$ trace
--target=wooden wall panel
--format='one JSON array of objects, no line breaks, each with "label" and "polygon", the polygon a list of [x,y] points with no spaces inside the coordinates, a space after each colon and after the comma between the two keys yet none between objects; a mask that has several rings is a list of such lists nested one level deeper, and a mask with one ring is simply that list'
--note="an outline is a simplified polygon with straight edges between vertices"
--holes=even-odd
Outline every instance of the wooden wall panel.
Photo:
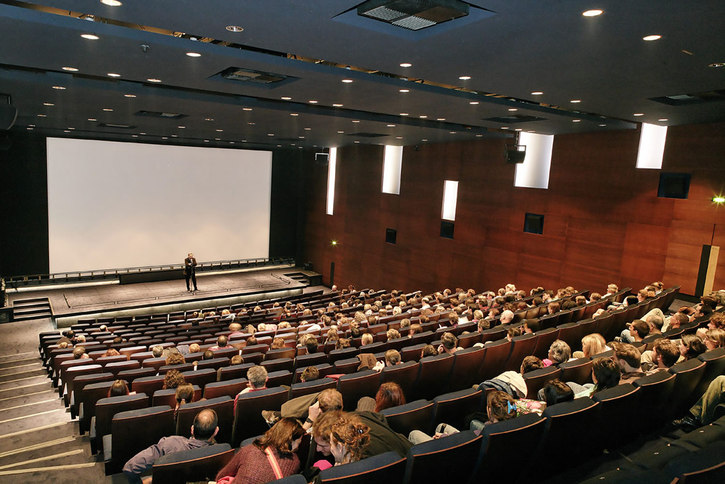
[{"label": "wooden wall panel", "polygon": [[[400,195],[381,194],[382,146],[356,146],[339,149],[336,215],[324,216],[326,170],[309,170],[305,257],[328,278],[330,261],[336,261],[335,282],[364,287],[434,290],[455,286],[491,289],[511,281],[527,289],[535,284],[553,288],[569,285],[600,291],[610,282],[638,287],[655,280],[682,285],[684,292],[693,293],[701,244],[709,242],[716,224],[716,239],[725,245],[725,207],[715,208],[710,199],[715,190],[725,189],[725,167],[718,154],[725,152],[725,124],[673,127],[669,131],[663,170],[692,172],[691,196],[686,200],[661,199],[656,194],[660,170],[635,169],[639,130],[556,136],[548,191],[513,187],[515,166],[503,163],[503,139],[405,147]],[[442,190],[445,178],[460,181],[454,240],[439,237]],[[522,233],[525,212],[545,214],[544,235]],[[397,245],[383,242],[386,227],[397,229]],[[725,258],[721,259],[715,285],[725,286]],[[333,238],[341,243],[335,248],[328,244]]]}]

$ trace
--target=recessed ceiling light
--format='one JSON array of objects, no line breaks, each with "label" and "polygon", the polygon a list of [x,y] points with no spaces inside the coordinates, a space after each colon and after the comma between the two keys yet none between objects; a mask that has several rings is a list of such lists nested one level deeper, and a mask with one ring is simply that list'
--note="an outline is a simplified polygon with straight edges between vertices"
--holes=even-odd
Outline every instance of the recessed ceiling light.
[{"label": "recessed ceiling light", "polygon": [[254,122],[248,122],[247,124],[251,126],[253,126],[257,124]]},{"label": "recessed ceiling light", "polygon": [[298,139],[305,139],[305,137],[303,136],[298,136]]},{"label": "recessed ceiling light", "polygon": [[222,139],[218,137],[213,138],[218,141],[219,141]]},{"label": "recessed ceiling light", "polygon": [[98,40],[99,38],[100,37],[94,34],[81,34],[81,37],[88,40]]},{"label": "recessed ceiling light", "polygon": [[205,143],[209,143],[210,142],[209,139],[204,139],[203,142]]},{"label": "recessed ceiling light", "polygon": [[422,142],[426,142],[429,140],[427,139],[421,139]]},{"label": "recessed ceiling light", "polygon": [[400,140],[404,138],[401,136],[396,136],[395,139],[399,139]]},{"label": "recessed ceiling light", "polygon": [[476,137],[483,137],[483,134],[476,134]]},{"label": "recessed ceiling light", "polygon": [[337,134],[344,134],[344,131],[343,130],[339,130],[338,129]]},{"label": "recessed ceiling light", "polygon": [[408,113],[400,113],[400,116],[407,116],[410,114]]},{"label": "recessed ceiling light", "polygon": [[172,133],[171,137],[175,138],[179,136],[177,134],[173,134]]},{"label": "recessed ceiling light", "polygon": [[225,27],[227,31],[228,31],[236,33],[242,32],[244,30],[243,27],[235,25],[229,25]]},{"label": "recessed ceiling light", "polygon": [[361,142],[358,140],[354,140],[355,145],[356,144],[359,144]]},{"label": "recessed ceiling light", "polygon": [[537,95],[535,96],[542,95],[543,95],[543,91],[533,91],[532,90],[531,95]]},{"label": "recessed ceiling light", "polygon": [[253,111],[253,108],[249,107],[243,107],[243,109],[242,107],[243,111]]},{"label": "recessed ceiling light", "polygon": [[427,115],[420,115],[419,118],[424,119],[428,118],[427,117]]},{"label": "recessed ceiling light", "polygon": [[186,55],[190,57],[195,57],[193,58],[201,57],[201,54],[196,52],[186,52]]},{"label": "recessed ceiling light", "polygon": [[570,100],[570,103],[581,103],[581,100],[579,99],[574,99]]},{"label": "recessed ceiling light", "polygon": [[235,144],[235,142],[233,141],[229,141],[229,144]]},{"label": "recessed ceiling light", "polygon": [[29,126],[25,129],[29,130],[33,130],[33,127],[31,126]]},{"label": "recessed ceiling light", "polygon": [[449,131],[449,134],[456,134],[456,131]]},{"label": "recessed ceiling light", "polygon": [[225,130],[221,129],[217,129],[214,131],[218,132],[222,132]]},{"label": "recessed ceiling light", "polygon": [[651,34],[653,35],[648,35],[642,38],[645,41],[653,41],[658,40],[662,38],[662,36],[658,34]]},{"label": "recessed ceiling light", "polygon": [[54,103],[46,102],[44,102],[43,105],[46,106],[54,106]]},{"label": "recessed ceiling light", "polygon": [[470,80],[471,78],[471,76],[463,75],[465,76],[459,76],[459,80]]},{"label": "recessed ceiling light", "polygon": [[598,124],[599,127],[605,127],[608,125],[604,124]]},{"label": "recessed ceiling light", "polygon": [[68,130],[65,130],[62,132],[66,133],[70,133],[72,131]]},{"label": "recessed ceiling light", "polygon": [[68,66],[64,66],[63,65],[62,70],[70,72],[76,72],[80,69],[73,67]]},{"label": "recessed ceiling light", "polygon": [[149,82],[156,83],[161,83],[162,81],[160,79],[156,78],[147,78],[148,83]]},{"label": "recessed ceiling light", "polygon": [[69,127],[66,129],[71,130],[75,130],[75,128],[73,127]]},{"label": "recessed ceiling light", "polygon": [[394,127],[397,125],[393,124],[388,124],[385,126],[390,127]]},{"label": "recessed ceiling light", "polygon": [[583,12],[582,13],[583,16],[588,17],[595,17],[601,15],[604,11],[600,9],[590,9],[592,10],[587,10]]},{"label": "recessed ceiling light", "polygon": [[637,117],[644,116],[644,113],[634,113],[633,116]]},{"label": "recessed ceiling light", "polygon": [[347,83],[351,83],[354,81],[351,79],[342,79],[342,81],[340,82]]},{"label": "recessed ceiling light", "polygon": [[107,76],[115,78],[121,77],[121,74],[115,73],[107,73]]},{"label": "recessed ceiling light", "polygon": [[442,118],[442,117],[440,118],[436,118],[437,121],[445,121],[446,119],[447,118]]},{"label": "recessed ceiling light", "polygon": [[412,67],[412,64],[407,62],[405,62],[400,64],[400,67],[407,68]]},{"label": "recessed ceiling light", "polygon": [[343,104],[337,103],[335,103],[331,106],[336,107],[343,107]]},{"label": "recessed ceiling light", "polygon": [[103,108],[102,110],[105,112],[111,112],[114,110],[111,108]]},{"label": "recessed ceiling light", "polygon": [[409,91],[409,89],[400,89],[399,92],[402,93],[408,93]]},{"label": "recessed ceiling light", "polygon": [[163,135],[161,139],[164,140],[168,140],[168,137],[164,136]]},{"label": "recessed ceiling light", "polygon": [[135,98],[138,97],[134,94],[124,94],[124,97],[131,98]]},{"label": "recessed ceiling light", "polygon": [[208,117],[203,119],[205,120],[204,121],[210,122],[214,121],[214,118]]},{"label": "recessed ceiling light", "polygon": [[304,130],[308,131],[312,129],[311,127],[304,127]]},{"label": "recessed ceiling light", "polygon": [[573,119],[572,121],[573,123],[577,123],[581,122],[581,119]]},{"label": "recessed ceiling light", "polygon": [[117,0],[101,0],[101,3],[106,5],[109,6],[115,7],[123,5],[122,4],[122,2]]},{"label": "recessed ceiling light", "polygon": [[712,63],[708,64],[708,67],[713,68],[720,68],[725,67],[725,62],[714,62],[716,63]]},{"label": "recessed ceiling light", "polygon": [[38,114],[37,117],[47,117],[47,115],[43,114]]},{"label": "recessed ceiling light", "polygon": [[292,98],[288,96],[285,96],[281,97],[281,101],[282,100],[288,101],[292,99]]},{"label": "recessed ceiling light", "polygon": [[504,130],[508,130],[510,128],[507,126],[502,126],[500,129]]},{"label": "recessed ceiling light", "polygon": [[176,127],[179,129],[184,129],[187,127],[183,125],[180,125]]},{"label": "recessed ceiling light", "polygon": [[669,120],[668,118],[659,118],[658,121],[661,122],[665,122]]},{"label": "recessed ceiling light", "polygon": [[297,113],[290,113],[290,116],[297,117],[295,116],[299,116],[299,114]]},{"label": "recessed ceiling light", "polygon": [[267,136],[272,137],[274,136],[274,133],[267,133]]},{"label": "recessed ceiling light", "polygon": [[316,104],[319,102],[316,100],[309,100],[308,103],[312,104]]},{"label": "recessed ceiling light", "polygon": [[53,89],[60,90],[64,90],[67,88],[63,86],[52,86]]},{"label": "recessed ceiling light", "polygon": [[132,137],[134,138],[138,138],[139,135],[135,134],[133,134]]},{"label": "recessed ceiling light", "polygon": [[97,119],[95,118],[89,118],[86,120],[93,122],[97,121]]},{"label": "recessed ceiling light", "polygon": [[521,128],[515,128],[514,131],[519,132],[523,131],[522,130]]},{"label": "recessed ceiling light", "polygon": [[360,121],[358,120],[352,120],[352,123],[360,123]]},{"label": "recessed ceiling light", "polygon": [[470,101],[469,104],[473,105],[477,105],[480,103],[477,101]]},{"label": "recessed ceiling light", "polygon": [[510,112],[515,112],[519,110],[516,108],[508,108],[509,113]]}]

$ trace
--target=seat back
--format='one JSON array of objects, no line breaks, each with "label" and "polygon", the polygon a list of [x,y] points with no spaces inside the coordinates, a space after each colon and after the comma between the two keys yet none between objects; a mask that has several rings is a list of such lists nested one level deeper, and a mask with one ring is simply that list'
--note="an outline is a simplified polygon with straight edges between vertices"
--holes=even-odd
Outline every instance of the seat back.
[{"label": "seat back", "polygon": [[486,351],[484,358],[479,369],[479,381],[482,381],[493,378],[504,371],[511,349],[511,342],[504,339],[490,343],[485,345]]},{"label": "seat back", "polygon": [[388,423],[393,430],[406,436],[413,430],[417,429],[427,433],[431,433],[433,426],[433,418],[435,407],[435,403],[430,401],[421,399],[402,405],[385,409],[379,412],[385,416]]},{"label": "seat back", "polygon": [[243,363],[243,364],[227,366],[220,368],[219,381],[224,381],[237,379],[242,378],[246,378],[246,373],[248,369],[255,365],[251,363]]},{"label": "seat back", "polygon": [[163,456],[154,463],[152,476],[154,484],[176,484],[182,482],[210,481],[214,479],[217,472],[227,464],[234,455],[235,451],[227,442],[174,453]]},{"label": "seat back", "polygon": [[131,390],[137,393],[144,393],[149,396],[149,402],[150,404],[150,399],[154,392],[163,388],[164,380],[164,375],[158,375],[154,376],[137,378],[131,383]]},{"label": "seat back", "polygon": [[454,356],[452,355],[442,354],[440,355],[425,357],[420,360],[419,372],[413,390],[413,395],[407,398],[423,398],[430,399],[440,393],[442,388],[446,387],[453,366]]},{"label": "seat back", "polygon": [[112,378],[109,378],[104,381],[90,383],[84,386],[82,390],[77,393],[79,408],[79,432],[82,434],[89,430],[91,419],[95,414],[96,402],[102,398],[106,398],[110,389],[114,382]]},{"label": "seat back", "polygon": [[479,383],[478,378],[478,371],[485,356],[486,347],[478,347],[476,348],[468,348],[458,351],[454,355],[454,361],[449,381],[449,389],[457,389],[471,387],[474,383]]},{"label": "seat back", "polygon": [[402,389],[404,395],[412,395],[412,390],[419,371],[419,363],[416,361],[407,361],[398,365],[385,367],[380,374],[380,384],[388,382],[396,382]]},{"label": "seat back", "polygon": [[676,376],[673,391],[670,397],[670,416],[673,417],[683,415],[690,406],[701,396],[694,393],[702,378],[706,369],[706,363],[696,358],[695,358],[673,365],[668,371]]},{"label": "seat back", "polygon": [[291,358],[278,357],[278,358],[270,360],[267,357],[260,365],[266,368],[268,372],[284,370],[292,372],[294,368],[294,360]]},{"label": "seat back", "polygon": [[113,417],[111,426],[112,442],[110,462],[106,462],[106,470],[107,474],[119,473],[126,461],[142,450],[158,442],[162,437],[172,435],[174,428],[174,413],[171,407],[165,405],[120,412]]},{"label": "seat back", "polygon": [[673,392],[675,380],[675,375],[665,371],[660,371],[653,374],[640,378],[633,383],[635,386],[640,388],[640,394],[638,407],[635,411],[639,428],[645,433],[661,426],[669,418],[669,399]]},{"label": "seat back", "polygon": [[482,402],[482,397],[485,395],[483,391],[470,388],[437,396],[434,400],[435,405],[434,414],[434,424],[444,423],[449,424],[459,429],[464,428],[466,416],[475,412],[480,412],[485,408]]},{"label": "seat back", "polygon": [[245,388],[247,387],[248,381],[246,378],[238,378],[238,379],[209,383],[204,388],[204,398],[210,399],[225,395],[233,398]]},{"label": "seat back", "polygon": [[511,351],[505,366],[505,370],[510,370],[519,371],[522,362],[525,357],[533,354],[534,350],[536,346],[538,337],[534,333],[529,333],[514,337],[511,342]]},{"label": "seat back", "polygon": [[203,389],[207,384],[217,381],[217,370],[210,368],[205,369],[200,369],[188,371],[183,372],[182,375],[187,383],[197,385]]},{"label": "seat back", "polygon": [[145,408],[149,406],[149,398],[145,393],[140,394],[102,398],[97,401],[95,407],[95,428],[92,430],[95,435],[95,440],[94,449],[102,449],[103,444],[102,442],[103,436],[111,433],[112,424],[112,420],[115,414],[120,412]]},{"label": "seat back", "polygon": [[464,483],[468,481],[474,469],[472,464],[478,455],[481,443],[483,437],[469,430],[447,436],[446,438],[436,439],[413,446],[407,454],[406,471],[402,483],[407,484],[433,482],[445,482]]},{"label": "seat back", "polygon": [[234,423],[232,435],[232,446],[237,447],[242,440],[249,437],[263,434],[269,427],[264,419],[261,415],[261,410],[279,409],[284,402],[287,401],[288,389],[284,388],[268,388],[268,389],[250,392],[236,396]]},{"label": "seat back", "polygon": [[[152,406],[168,405],[172,407],[176,407],[176,396],[175,398],[176,388],[172,388],[170,389],[164,389],[155,391],[152,397]],[[197,401],[201,399],[202,391],[198,385],[193,385],[194,392],[193,393],[192,401]]]},{"label": "seat back", "polygon": [[559,330],[555,328],[547,328],[536,332],[537,337],[537,341],[535,349],[532,354],[542,359],[546,358],[548,356],[548,352],[551,345],[557,338]]},{"label": "seat back", "polygon": [[195,416],[202,410],[207,409],[211,409],[216,412],[218,419],[218,426],[219,430],[215,438],[216,441],[222,443],[230,443],[231,439],[234,417],[234,399],[227,395],[205,400],[197,401],[183,405],[177,409],[175,433],[182,436],[191,437],[191,429]]},{"label": "seat back", "polygon": [[[207,360],[199,360],[197,363],[196,370],[198,371],[204,369],[211,369],[216,370],[222,367],[226,367],[230,365],[230,360],[226,357],[220,357],[216,352],[215,357]],[[186,360],[189,361],[189,359]]]},{"label": "seat back", "polygon": [[548,367],[527,372],[523,375],[527,388],[527,398],[533,399],[537,399],[538,391],[544,387],[549,381],[559,378],[562,370],[554,366],[550,366]]},{"label": "seat back", "polygon": [[724,347],[702,353],[698,358],[706,363],[705,371],[694,393],[696,395],[700,395],[704,394],[711,381],[717,376],[725,374],[725,347]]},{"label": "seat back", "polygon": [[293,376],[291,372],[287,370],[279,370],[279,371],[268,372],[268,378],[267,387],[271,388],[276,387],[281,385],[285,385],[290,386],[292,383]]},{"label": "seat back", "polygon": [[338,381],[337,386],[337,390],[342,394],[343,398],[344,409],[348,411],[353,411],[356,407],[359,399],[364,396],[375,397],[380,384],[380,374],[373,370],[365,370],[358,372],[341,376]]},{"label": "seat back", "polygon": [[326,389],[331,388],[333,389],[337,387],[337,383],[334,379],[328,378],[320,378],[320,379],[312,381],[293,384],[290,388],[289,400],[293,399],[297,397],[314,393],[318,393]]},{"label": "seat back", "polygon": [[589,358],[580,358],[578,359],[562,363],[558,365],[561,370],[560,380],[564,382],[573,381],[580,384],[591,382],[592,380],[591,376],[592,372],[593,360]]},{"label": "seat back", "polygon": [[320,473],[320,479],[321,483],[368,484],[371,482],[390,483],[402,482],[405,472],[406,458],[399,456],[396,452],[390,451],[381,454],[348,464],[333,467],[325,470]]},{"label": "seat back", "polygon": [[635,436],[637,429],[637,425],[612,425],[617,422],[626,422],[630,420],[633,409],[637,408],[640,389],[628,383],[594,393],[592,399],[600,403],[599,417],[596,427],[589,426],[589,428],[600,429],[600,435],[591,437],[601,439],[603,447],[611,450],[631,441]]}]

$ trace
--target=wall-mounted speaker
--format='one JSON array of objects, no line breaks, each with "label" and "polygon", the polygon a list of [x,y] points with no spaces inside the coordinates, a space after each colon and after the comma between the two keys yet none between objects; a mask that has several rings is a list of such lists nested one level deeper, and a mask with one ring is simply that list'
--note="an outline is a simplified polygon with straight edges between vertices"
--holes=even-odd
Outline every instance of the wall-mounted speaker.
[{"label": "wall-mounted speaker", "polygon": [[531,213],[526,213],[525,215],[524,232],[538,234],[543,234],[544,215]]},{"label": "wall-mounted speaker", "polygon": [[441,225],[440,235],[441,237],[453,239],[454,231],[454,222],[450,221],[442,220]]},{"label": "wall-mounted speaker", "polygon": [[397,231],[395,229],[387,228],[386,229],[386,235],[385,239],[386,243],[395,244],[396,244],[397,235]]},{"label": "wall-mounted speaker", "polygon": [[689,194],[689,189],[691,178],[691,174],[685,173],[661,172],[660,174],[658,192],[658,197],[668,198],[687,199]]},{"label": "wall-mounted speaker", "polygon": [[505,156],[506,163],[512,164],[516,164],[523,163],[526,155],[526,145],[506,145]]}]

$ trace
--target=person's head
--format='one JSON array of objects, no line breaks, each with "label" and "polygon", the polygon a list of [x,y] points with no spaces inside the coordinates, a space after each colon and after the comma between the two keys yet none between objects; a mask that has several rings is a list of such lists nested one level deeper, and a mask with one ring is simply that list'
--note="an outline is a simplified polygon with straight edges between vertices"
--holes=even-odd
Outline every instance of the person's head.
[{"label": "person's head", "polygon": [[718,348],[725,347],[725,330],[721,329],[708,329],[705,334],[704,342],[708,350],[712,350]]},{"label": "person's head", "polygon": [[166,365],[172,365],[183,364],[185,363],[185,359],[183,355],[177,350],[173,351],[172,351],[167,355],[166,360]]},{"label": "person's head", "polygon": [[175,398],[178,406],[182,404],[189,403],[193,400],[194,392],[193,384],[185,383],[176,387]]},{"label": "person's head", "polygon": [[224,347],[226,347],[228,343],[228,337],[225,335],[220,335],[217,339],[217,346],[221,348]]},{"label": "person's head", "polygon": [[201,346],[197,343],[191,343],[193,344],[189,345],[189,353],[191,354],[201,352]]},{"label": "person's head", "polygon": [[587,335],[582,338],[582,349],[584,356],[588,358],[603,352],[605,351],[606,343],[601,335],[597,333],[593,333]]},{"label": "person's head", "polygon": [[556,339],[551,345],[548,352],[548,358],[556,364],[563,363],[569,360],[571,356],[571,348],[565,341]]},{"label": "person's head", "polygon": [[387,408],[388,408],[406,404],[406,400],[403,391],[399,384],[392,382],[387,382],[382,384],[376,394],[375,401],[376,403],[374,411],[379,412]]},{"label": "person's head", "polygon": [[421,358],[429,356],[433,356],[438,354],[436,349],[433,345],[427,344],[422,348],[421,353]]},{"label": "person's head", "polygon": [[115,356],[119,356],[120,355],[119,351],[113,348],[109,348],[103,355],[105,357]]},{"label": "person's head", "polygon": [[254,389],[260,389],[265,387],[268,378],[268,374],[266,369],[261,366],[257,365],[250,368],[247,372],[247,377],[250,387]]},{"label": "person's head", "polygon": [[413,336],[413,335],[422,333],[423,331],[422,325],[415,323],[416,324],[411,324],[409,330],[409,336]]},{"label": "person's head", "polygon": [[85,335],[81,334],[80,334],[76,336],[75,341],[77,343],[82,343],[86,342],[86,338]]},{"label": "person's head", "polygon": [[109,389],[107,396],[109,397],[129,395],[129,391],[127,383],[124,380],[118,379],[114,381],[114,382]]},{"label": "person's head", "polygon": [[318,342],[316,337],[312,335],[309,335],[305,343],[305,346],[307,350],[308,355],[309,354],[317,352],[318,346]]},{"label": "person's head", "polygon": [[215,411],[211,409],[204,409],[195,416],[191,430],[191,434],[195,439],[202,440],[211,441],[218,431],[218,418]]},{"label": "person's head", "polygon": [[392,349],[386,351],[385,356],[385,360],[386,366],[393,366],[401,363],[401,354],[396,350]]},{"label": "person's head", "polygon": [[316,380],[320,378],[320,374],[319,369],[315,366],[307,366],[302,372],[299,379],[303,382],[307,382]]},{"label": "person's head", "polygon": [[607,286],[607,293],[610,294],[614,294],[619,291],[619,289],[617,285],[612,283]]},{"label": "person's head", "polygon": [[518,326],[508,328],[506,337],[509,341],[513,338],[521,335],[524,334],[524,328],[523,324]]},{"label": "person's head", "polygon": [[237,332],[241,331],[242,327],[241,324],[237,323],[231,323],[228,328],[231,333]]},{"label": "person's head", "polygon": [[317,400],[320,410],[324,413],[335,410],[341,410],[343,407],[343,401],[342,394],[338,391],[334,389],[324,389],[318,396]]},{"label": "person's head", "polygon": [[633,321],[630,325],[630,332],[632,336],[636,341],[640,341],[648,335],[650,331],[649,325],[644,321],[638,319]]},{"label": "person's head", "polygon": [[567,385],[558,379],[554,379],[546,383],[543,389],[544,397],[547,407],[560,403],[573,400],[574,398],[574,391]]},{"label": "person's head", "polygon": [[270,447],[276,450],[281,456],[289,456],[297,450],[305,434],[305,430],[295,418],[285,417],[280,420],[262,436],[258,438],[253,442],[255,446],[263,450]]},{"label": "person's head", "polygon": [[707,327],[710,329],[725,329],[725,313],[714,313],[711,317],[708,323]]},{"label": "person's head", "polygon": [[601,300],[602,299],[602,295],[600,293],[596,292],[592,292],[590,295],[590,302],[597,302]]},{"label": "person's head", "polygon": [[362,336],[361,341],[361,345],[364,346],[372,343],[373,342],[373,338],[372,334],[368,333],[364,333]]},{"label": "person's head", "polygon": [[82,359],[85,355],[87,356],[85,351],[85,347],[81,346],[78,346],[73,349],[73,355],[74,359]]},{"label": "person's head", "polygon": [[669,329],[678,329],[681,325],[689,322],[689,318],[684,312],[678,312],[670,316],[669,322],[670,320]]},{"label": "person's head", "polygon": [[162,357],[163,353],[163,347],[159,345],[156,345],[152,347],[151,352],[152,350],[152,355],[154,358],[158,358]]},{"label": "person's head", "polygon": [[188,255],[189,258],[193,258],[193,253],[189,252]]},{"label": "person's head", "polygon": [[370,434],[369,427],[363,423],[361,419],[357,415],[349,413],[343,413],[331,424],[330,441],[330,451],[334,458],[337,464],[344,464],[359,461],[362,456],[370,441]]},{"label": "person's head", "polygon": [[401,336],[398,330],[390,328],[387,332],[387,339],[388,341],[400,338]]},{"label": "person's head", "polygon": [[611,345],[615,355],[617,362],[623,373],[630,373],[639,372],[641,368],[641,353],[636,347],[628,343],[616,342],[612,342]]},{"label": "person's head", "polygon": [[653,352],[654,354],[653,361],[656,362],[659,368],[669,368],[676,363],[680,356],[680,351],[676,344],[671,340],[664,338],[660,338],[654,341]]},{"label": "person's head", "polygon": [[325,411],[315,419],[312,429],[313,438],[316,446],[316,450],[326,456],[331,455],[330,440],[332,427],[335,422],[340,419],[343,413],[340,409],[338,409]]},{"label": "person's head", "polygon": [[453,334],[449,332],[445,332],[441,338],[441,344],[445,352],[449,353],[454,351],[457,346],[457,338]]},{"label": "person's head", "polygon": [[249,336],[246,341],[246,346],[251,346],[259,344],[256,337],[252,335],[253,336]]},{"label": "person's head", "polygon": [[514,318],[514,314],[512,310],[506,309],[501,313],[500,320],[501,324],[507,324],[512,322]]},{"label": "person's head", "polygon": [[351,342],[349,338],[341,338],[339,339],[338,339],[335,345],[335,349],[341,349],[348,348],[351,346]]},{"label": "person's head", "polygon": [[517,416],[517,411],[515,401],[512,396],[507,393],[502,391],[495,390],[487,393],[487,411],[489,421],[494,423],[507,420]]},{"label": "person's head", "polygon": [[523,360],[520,368],[520,372],[522,375],[533,370],[540,369],[544,367],[542,360],[536,356],[530,355],[531,356],[526,356]]},{"label": "person's head", "polygon": [[230,361],[230,365],[239,365],[243,363],[243,357],[240,355],[235,355],[231,357]]},{"label": "person's head", "polygon": [[592,377],[598,391],[615,387],[619,384],[621,374],[619,364],[610,358],[596,358],[593,363],[592,368]]},{"label": "person's head", "polygon": [[168,370],[164,378],[163,389],[174,389],[183,384],[186,383],[184,378],[182,374],[177,370]]},{"label": "person's head", "polygon": [[552,314],[556,313],[560,310],[561,306],[560,302],[555,301],[550,303],[547,306],[547,310],[548,314]]},{"label": "person's head", "polygon": [[284,338],[279,337],[275,337],[277,338],[274,338],[270,346],[270,349],[279,349],[284,348],[285,342]]},{"label": "person's head", "polygon": [[681,336],[681,342],[679,347],[681,355],[687,359],[695,358],[706,351],[707,348],[702,340],[698,336],[690,334],[686,334]]},{"label": "person's head", "polygon": [[202,356],[202,360],[209,360],[214,358],[214,352],[210,350],[205,350]]}]

